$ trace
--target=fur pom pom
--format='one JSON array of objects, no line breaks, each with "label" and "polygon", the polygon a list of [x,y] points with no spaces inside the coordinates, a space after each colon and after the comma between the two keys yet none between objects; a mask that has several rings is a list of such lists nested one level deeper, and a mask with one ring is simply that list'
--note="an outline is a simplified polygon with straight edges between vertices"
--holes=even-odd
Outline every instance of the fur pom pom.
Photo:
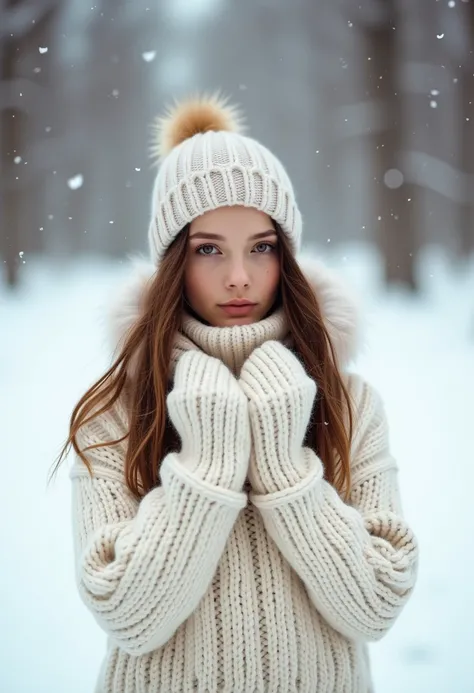
[{"label": "fur pom pom", "polygon": [[153,125],[153,139],[150,149],[151,157],[157,160],[161,160],[175,147],[187,139],[197,134],[212,131],[225,131],[242,133],[244,129],[243,117],[238,107],[234,105],[228,105],[229,97],[224,97],[218,92],[212,95],[204,95],[192,97],[182,102],[175,102],[174,106],[169,107],[163,115],[158,117]]}]

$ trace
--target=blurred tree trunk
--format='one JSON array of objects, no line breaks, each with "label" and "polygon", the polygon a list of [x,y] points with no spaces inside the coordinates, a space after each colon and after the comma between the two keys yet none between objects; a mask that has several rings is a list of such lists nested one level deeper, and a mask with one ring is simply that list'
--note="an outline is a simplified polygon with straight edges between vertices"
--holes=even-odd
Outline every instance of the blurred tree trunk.
[{"label": "blurred tree trunk", "polygon": [[[10,107],[7,89],[15,74],[15,63],[17,48],[15,40],[7,36],[6,31],[2,28],[0,36],[0,85],[2,89],[0,105],[0,170],[1,174],[0,223],[0,249],[3,259],[4,266],[3,270],[6,281],[9,285],[14,285],[17,279],[18,257],[19,250],[18,243],[18,213],[20,208],[19,191],[10,181],[11,173],[14,164],[15,152],[20,149],[22,127],[20,110]],[[0,27],[5,27],[7,23],[7,13],[14,11],[18,3],[13,0],[2,1],[0,8]]]},{"label": "blurred tree trunk", "polygon": [[403,283],[412,290],[416,289],[414,264],[417,247],[414,213],[414,187],[404,180],[401,162],[401,155],[403,144],[403,98],[397,77],[398,68],[397,33],[397,9],[395,0],[388,0],[377,4],[373,19],[364,23],[363,30],[367,52],[365,57],[368,95],[375,102],[380,121],[370,135],[370,151],[374,165],[374,190],[376,241],[384,259],[386,283]]},{"label": "blurred tree trunk", "polygon": [[[51,32],[52,21],[59,0],[45,0],[41,2],[30,0],[0,0],[0,168],[1,174],[0,197],[0,249],[4,262],[4,274],[7,284],[11,286],[17,284],[22,240],[27,240],[26,230],[22,230],[22,224],[25,217],[25,199],[28,199],[28,184],[34,184],[34,173],[31,166],[20,176],[20,167],[15,161],[16,157],[25,156],[27,122],[32,110],[32,116],[41,105],[35,102],[36,85],[21,77],[18,68],[23,55],[30,51],[38,51],[41,46],[48,46],[48,38]],[[46,67],[48,61],[47,52],[41,64]],[[36,176],[36,184],[41,185],[41,176]],[[43,100],[48,97],[42,93]],[[30,249],[27,242],[26,249]]]},{"label": "blurred tree trunk", "polygon": [[460,206],[460,253],[465,257],[474,251],[474,118],[474,4],[474,0],[470,0],[464,9],[465,15],[465,29],[467,33],[468,43],[467,55],[463,59],[460,75],[461,121],[461,170],[463,174],[463,200]]}]

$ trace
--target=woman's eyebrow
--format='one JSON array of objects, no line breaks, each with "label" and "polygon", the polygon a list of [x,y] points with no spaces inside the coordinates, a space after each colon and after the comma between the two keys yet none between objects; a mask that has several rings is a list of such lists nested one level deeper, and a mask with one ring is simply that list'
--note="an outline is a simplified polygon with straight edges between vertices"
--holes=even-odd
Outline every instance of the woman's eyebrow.
[{"label": "woman's eyebrow", "polygon": [[256,239],[265,237],[269,235],[277,235],[275,229],[268,229],[268,230],[261,232],[258,233],[250,237],[250,240],[254,240]]},{"label": "woman's eyebrow", "polygon": [[[210,239],[224,241],[227,239],[220,235],[207,232],[198,231],[190,236],[190,239],[198,238],[205,239]],[[274,229],[270,229],[251,236],[249,240],[254,240],[272,235],[276,235],[276,231]]]}]

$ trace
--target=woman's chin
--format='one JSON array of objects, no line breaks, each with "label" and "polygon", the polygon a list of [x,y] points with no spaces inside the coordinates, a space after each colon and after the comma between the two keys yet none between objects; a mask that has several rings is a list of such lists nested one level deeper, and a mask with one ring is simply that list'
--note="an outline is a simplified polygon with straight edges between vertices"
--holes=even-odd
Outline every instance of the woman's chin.
[{"label": "woman's chin", "polygon": [[254,316],[249,315],[247,316],[228,316],[219,318],[217,326],[224,327],[246,325],[252,324],[257,321]]}]

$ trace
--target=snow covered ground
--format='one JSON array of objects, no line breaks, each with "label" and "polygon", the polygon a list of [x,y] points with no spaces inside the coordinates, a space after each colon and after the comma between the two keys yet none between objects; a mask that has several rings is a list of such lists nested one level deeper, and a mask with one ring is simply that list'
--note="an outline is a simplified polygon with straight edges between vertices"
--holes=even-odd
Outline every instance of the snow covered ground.
[{"label": "snow covered ground", "polygon": [[[419,269],[423,292],[415,301],[400,291],[382,292],[380,263],[369,248],[358,246],[335,250],[332,261],[352,282],[363,298],[369,320],[366,349],[356,366],[382,391],[390,419],[393,450],[399,461],[404,510],[422,546],[418,587],[403,615],[385,639],[371,647],[376,693],[474,693],[474,517],[472,510],[474,467],[472,436],[474,373],[474,268],[464,274],[453,273],[447,260],[435,251],[427,253]],[[74,585],[70,519],[70,489],[66,465],[53,485],[46,488],[46,476],[66,433],[70,412],[80,395],[106,367],[110,353],[103,316],[105,305],[125,276],[127,263],[88,257],[60,264],[26,258],[21,288],[13,294],[0,287],[0,402],[2,481],[0,488],[2,569],[0,579],[2,628],[0,638],[0,690],[4,693],[92,693],[106,640],[77,595]]]}]

